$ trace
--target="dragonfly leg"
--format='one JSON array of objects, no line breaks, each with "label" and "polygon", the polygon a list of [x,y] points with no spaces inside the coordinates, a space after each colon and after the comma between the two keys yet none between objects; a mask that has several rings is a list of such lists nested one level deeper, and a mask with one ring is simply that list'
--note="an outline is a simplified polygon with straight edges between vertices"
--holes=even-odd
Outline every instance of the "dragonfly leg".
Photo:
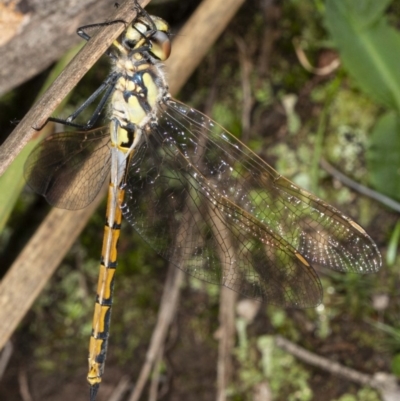
[{"label": "dragonfly leg", "polygon": [[[92,95],[73,113],[65,119],[58,118],[54,117],[50,117],[45,124],[49,121],[60,123],[69,126],[78,128],[84,130],[88,130],[92,128],[98,120],[102,111],[114,88],[116,82],[121,74],[113,73],[108,76],[108,77]],[[104,89],[107,89],[100,101],[92,115],[86,124],[78,124],[73,122],[79,115],[79,114],[95,101],[95,100]]]},{"label": "dragonfly leg", "polygon": [[103,27],[112,25],[118,23],[123,23],[126,27],[127,23],[127,22],[123,20],[116,20],[112,21],[108,21],[100,23],[91,24],[82,26],[78,28],[76,33],[82,38],[87,41],[90,40],[91,36],[87,33],[84,31],[90,29]]}]

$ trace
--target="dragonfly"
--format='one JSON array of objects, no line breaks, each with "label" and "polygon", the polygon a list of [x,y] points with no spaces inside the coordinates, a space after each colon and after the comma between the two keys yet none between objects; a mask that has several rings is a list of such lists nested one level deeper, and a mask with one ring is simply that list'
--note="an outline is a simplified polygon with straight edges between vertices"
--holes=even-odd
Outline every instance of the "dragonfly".
[{"label": "dragonfly", "polygon": [[[322,301],[322,287],[314,267],[320,266],[343,272],[371,273],[378,271],[381,265],[381,256],[376,245],[362,227],[333,207],[286,179],[219,124],[200,112],[172,98],[169,91],[162,64],[171,53],[170,29],[168,23],[159,17],[151,16],[135,2],[137,17],[114,43],[107,54],[112,58],[113,68],[101,86],[72,114],[65,120],[49,118],[81,130],[52,134],[38,144],[27,159],[24,170],[28,185],[54,206],[72,210],[84,208],[93,201],[108,178],[109,182],[106,219],[88,360],[89,370],[90,400],[94,401],[103,375],[108,342],[115,272],[117,265],[117,244],[123,217],[158,254],[189,274],[204,281],[227,287],[247,297],[286,307],[314,307]],[[99,98],[95,111],[84,126],[74,122],[80,113]],[[107,104],[109,125],[93,128]],[[102,24],[82,26],[77,33],[89,41],[88,29]]]}]

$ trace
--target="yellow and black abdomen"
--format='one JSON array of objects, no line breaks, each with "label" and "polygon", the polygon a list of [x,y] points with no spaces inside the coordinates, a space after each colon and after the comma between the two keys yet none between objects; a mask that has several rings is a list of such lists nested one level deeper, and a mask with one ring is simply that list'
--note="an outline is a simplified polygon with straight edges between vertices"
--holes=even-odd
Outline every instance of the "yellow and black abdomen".
[{"label": "yellow and black abdomen", "polygon": [[92,334],[89,349],[89,373],[87,379],[91,386],[91,393],[94,398],[101,380],[103,372],[107,346],[111,313],[114,276],[117,265],[117,244],[119,236],[122,216],[120,206],[123,202],[124,192],[121,185],[124,179],[127,160],[125,155],[134,153],[134,147],[135,137],[141,134],[141,127],[154,115],[157,103],[164,92],[157,83],[157,75],[152,70],[152,66],[142,65],[140,70],[133,74],[124,73],[118,78],[111,102],[111,145],[116,156],[116,161],[118,165],[115,170],[115,177],[111,180],[108,197],[107,218],[104,236],[95,311],[93,321]]},{"label": "yellow and black abdomen", "polygon": [[120,233],[122,216],[120,207],[112,207],[113,202],[119,203],[123,201],[124,193],[123,189],[117,189],[110,183],[109,190],[109,200],[107,210],[107,214],[100,267],[100,271],[97,289],[95,311],[92,326],[92,331],[89,348],[89,371],[87,379],[92,387],[96,387],[100,382],[103,371],[109,334],[109,327],[111,315],[112,300],[115,270],[117,266],[117,245]]}]

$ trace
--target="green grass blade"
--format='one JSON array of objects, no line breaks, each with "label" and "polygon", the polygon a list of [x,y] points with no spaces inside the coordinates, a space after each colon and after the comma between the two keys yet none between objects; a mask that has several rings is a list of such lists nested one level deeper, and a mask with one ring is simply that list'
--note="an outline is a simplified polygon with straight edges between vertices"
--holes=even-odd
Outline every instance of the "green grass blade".
[{"label": "green grass blade", "polygon": [[[0,178],[0,231],[1,233],[11,213],[25,183],[23,175],[23,167],[26,159],[38,142],[39,140],[43,139],[45,135],[49,133],[50,126],[46,126],[35,139],[30,141],[26,147],[22,151],[7,170]],[[70,61],[80,49],[83,46],[80,44],[66,53],[53,69],[51,73],[43,86],[41,93],[43,93]],[[58,110],[64,106],[67,100],[65,98],[58,109]]]}]

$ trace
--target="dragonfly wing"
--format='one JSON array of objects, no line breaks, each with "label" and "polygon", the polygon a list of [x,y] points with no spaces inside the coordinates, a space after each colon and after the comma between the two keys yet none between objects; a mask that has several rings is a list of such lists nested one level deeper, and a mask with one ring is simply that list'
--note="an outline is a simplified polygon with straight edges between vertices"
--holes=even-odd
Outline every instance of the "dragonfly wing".
[{"label": "dragonfly wing", "polygon": [[[375,272],[381,267],[381,256],[376,245],[364,230],[356,223],[336,209],[291,182],[283,177],[226,130],[203,114],[175,100],[169,100],[162,108],[160,122],[161,135],[172,137],[185,154],[189,162],[194,165],[205,179],[213,179],[218,191],[270,229],[276,235],[287,241],[311,264],[319,265],[340,271],[349,271],[361,273]],[[196,155],[200,150],[202,141],[203,163],[196,163]]]},{"label": "dragonfly wing", "polygon": [[[189,134],[188,130],[181,131],[176,121],[164,111],[158,118],[158,123],[151,127],[152,132],[132,157],[126,183],[125,203],[121,206],[124,216],[134,227],[150,246],[162,256],[190,274],[205,281],[226,286],[248,297],[258,298],[270,303],[296,307],[315,306],[320,302],[322,291],[317,275],[305,259],[283,238],[277,235],[258,219],[232,200],[230,195],[223,192],[229,189],[224,184],[222,188],[218,175],[208,174],[215,168],[210,164],[219,157],[221,151],[215,143],[207,142],[207,133],[203,133],[203,145],[195,129]],[[203,174],[208,171],[207,177]]]},{"label": "dragonfly wing", "polygon": [[50,204],[64,209],[75,210],[84,208],[94,200],[110,172],[110,143],[109,127],[105,126],[91,131],[83,132],[67,132],[54,134],[48,137],[37,145],[29,156],[24,167],[24,175],[30,187],[39,194],[43,195]]}]

